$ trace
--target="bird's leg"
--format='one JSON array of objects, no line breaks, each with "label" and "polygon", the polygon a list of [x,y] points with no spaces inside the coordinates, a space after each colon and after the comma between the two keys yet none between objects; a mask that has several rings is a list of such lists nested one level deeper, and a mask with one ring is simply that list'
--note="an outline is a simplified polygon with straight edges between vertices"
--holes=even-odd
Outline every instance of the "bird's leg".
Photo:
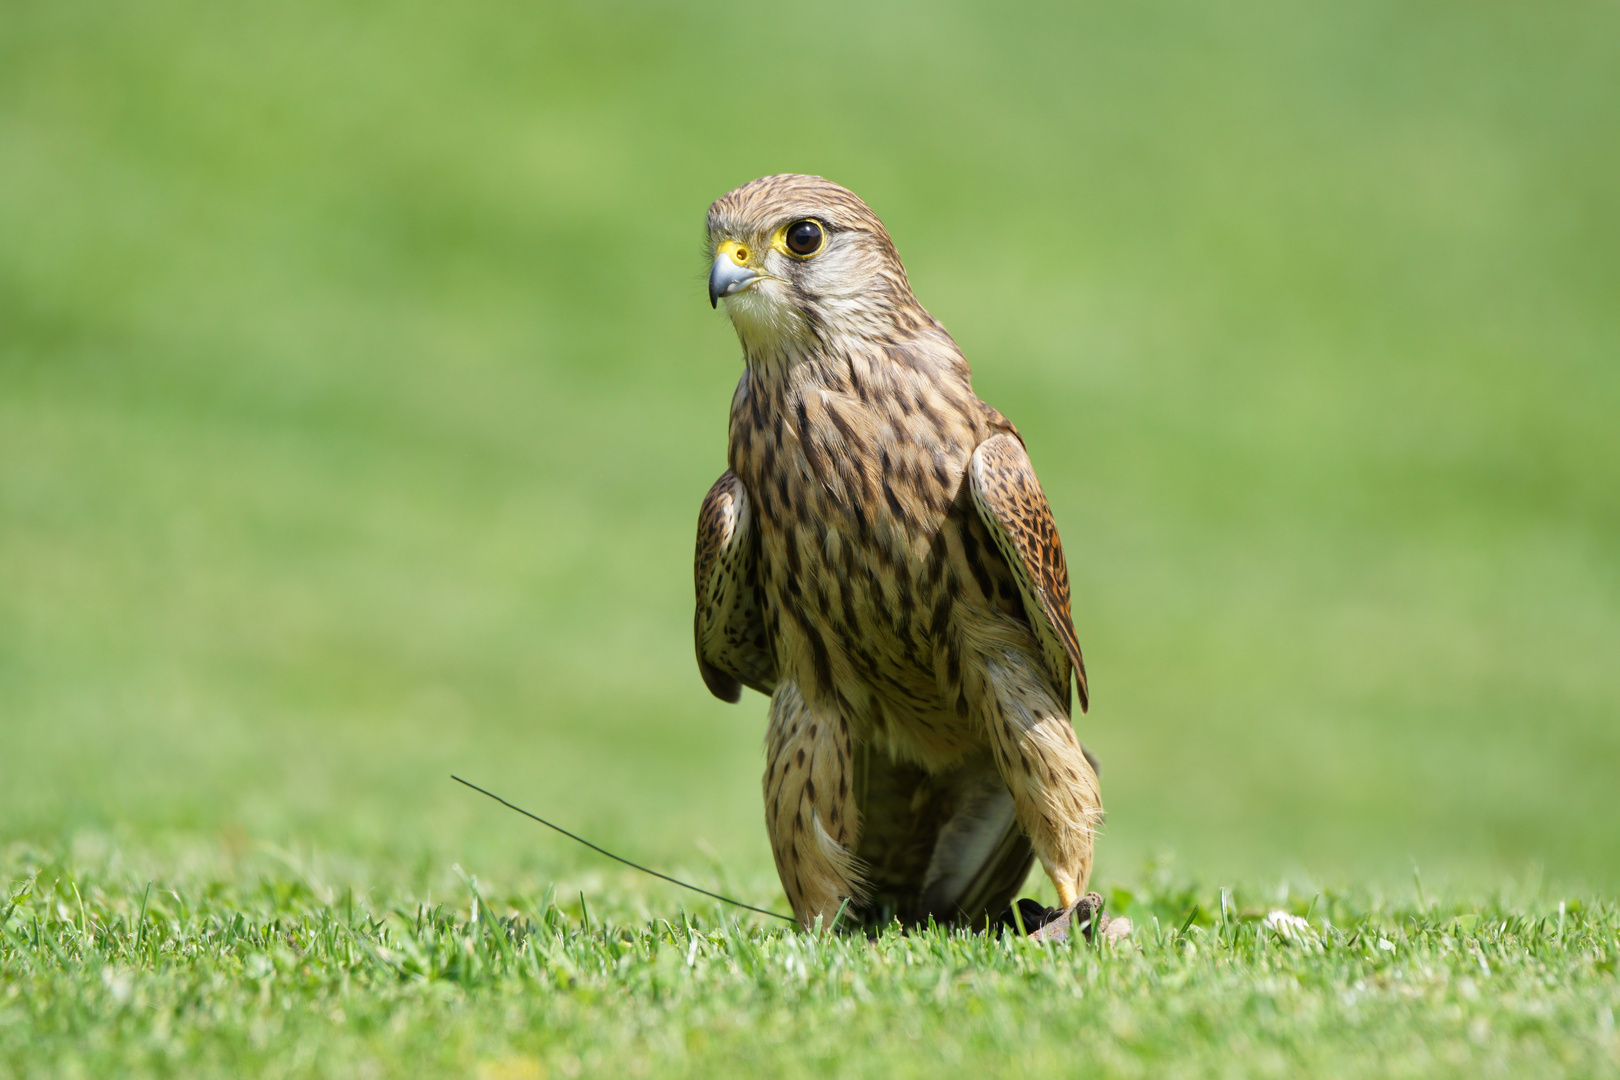
[{"label": "bird's leg", "polygon": [[816,709],[807,704],[791,679],[779,683],[772,697],[766,743],[767,757],[764,787],[766,822],[779,875],[798,920],[807,928],[813,927],[819,915],[827,928],[845,900],[859,901],[862,896],[860,867],[854,854],[859,836],[850,735],[844,718],[835,710]]},{"label": "bird's leg", "polygon": [[1081,749],[1067,715],[1052,696],[1034,658],[1016,649],[999,649],[983,657],[983,688],[979,695],[984,721],[998,768],[1012,794],[1019,823],[1030,838],[1034,851],[1057,889],[1061,907],[1069,910],[1079,901],[1089,879],[1092,864],[1093,836],[1103,817],[1098,777]]}]

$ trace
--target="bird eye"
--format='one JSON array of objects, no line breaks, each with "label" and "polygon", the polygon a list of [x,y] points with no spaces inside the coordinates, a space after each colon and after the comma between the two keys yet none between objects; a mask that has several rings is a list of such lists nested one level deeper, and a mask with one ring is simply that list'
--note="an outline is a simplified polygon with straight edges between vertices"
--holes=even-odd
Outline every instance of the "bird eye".
[{"label": "bird eye", "polygon": [[822,226],[816,221],[807,219],[790,224],[786,230],[784,240],[789,251],[797,256],[806,257],[816,254],[824,244],[825,235]]}]

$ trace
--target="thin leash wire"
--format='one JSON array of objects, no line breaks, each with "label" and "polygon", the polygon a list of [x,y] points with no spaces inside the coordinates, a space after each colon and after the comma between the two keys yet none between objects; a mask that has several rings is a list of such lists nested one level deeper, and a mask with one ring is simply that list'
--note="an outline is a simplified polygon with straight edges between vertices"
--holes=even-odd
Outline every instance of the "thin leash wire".
[{"label": "thin leash wire", "polygon": [[673,884],[734,906],[783,920],[798,925],[795,918],[749,904],[690,884],[617,855],[557,825],[510,802],[488,790],[452,774],[452,779],[537,822],[548,827],[601,854],[632,868]]}]

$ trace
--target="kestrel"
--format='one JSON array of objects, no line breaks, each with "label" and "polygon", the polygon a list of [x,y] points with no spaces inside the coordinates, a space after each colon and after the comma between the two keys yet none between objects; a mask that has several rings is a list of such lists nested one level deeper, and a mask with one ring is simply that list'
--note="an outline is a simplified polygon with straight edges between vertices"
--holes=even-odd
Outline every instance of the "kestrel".
[{"label": "kestrel", "polygon": [[752,181],[717,200],[708,211],[711,304],[723,300],[746,360],[730,409],[728,466],[702,503],[696,550],[696,649],[701,675],[716,697],[735,703],[744,684],[770,697],[764,796],[769,838],[781,880],[798,921],[808,927],[846,907],[864,922],[983,924],[1009,904],[1038,857],[1067,910],[1077,904],[1090,876],[1094,832],[1103,818],[1097,771],[1070,724],[1071,677],[1086,710],[1086,676],[1071,618],[1068,573],[1050,509],[1015,426],[972,392],[969,367],[955,342],[915,299],[893,243],[876,215],[853,192],[817,176],[779,175]]}]

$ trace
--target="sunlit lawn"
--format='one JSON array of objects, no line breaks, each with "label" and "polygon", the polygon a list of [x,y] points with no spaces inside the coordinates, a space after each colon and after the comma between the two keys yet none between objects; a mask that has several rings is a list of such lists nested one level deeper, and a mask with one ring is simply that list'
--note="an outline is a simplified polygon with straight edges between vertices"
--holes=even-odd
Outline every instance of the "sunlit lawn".
[{"label": "sunlit lawn", "polygon": [[[944,1061],[991,1071],[1085,1063],[1123,1075],[1240,1071],[1476,1073],[1491,1059],[1546,1073],[1614,1072],[1614,889],[1620,882],[1620,362],[1620,15],[1605,6],[1151,3],[1065,8],[469,5],[220,5],[14,2],[0,14],[0,862],[9,897],[34,881],[0,936],[0,1076],[88,1073],[352,1075],[367,1061],[386,1072],[551,1071],[926,1072]],[[1066,542],[1095,703],[1080,729],[1106,765],[1098,883],[1157,903],[1196,898],[1213,921],[1149,932],[1129,956],[1052,958],[984,942],[814,943],[726,927],[665,887],[621,876],[449,781],[455,770],[613,847],[779,904],[757,805],[763,701],[713,702],[690,658],[690,547],[697,501],[720,470],[738,347],[703,295],[701,224],[708,201],[741,181],[782,169],[819,172],[854,187],[889,223],[920,297],[964,345],[980,392],[1024,431]],[[419,905],[441,905],[443,950],[471,941],[486,965],[405,972],[379,955],[425,933]],[[1311,907],[1325,953],[1264,945],[1254,917],[1220,923],[1223,886],[1250,912]],[[453,865],[496,885],[510,948],[492,944]],[[162,919],[128,937],[148,881]],[[578,893],[610,922],[584,928]]]}]

